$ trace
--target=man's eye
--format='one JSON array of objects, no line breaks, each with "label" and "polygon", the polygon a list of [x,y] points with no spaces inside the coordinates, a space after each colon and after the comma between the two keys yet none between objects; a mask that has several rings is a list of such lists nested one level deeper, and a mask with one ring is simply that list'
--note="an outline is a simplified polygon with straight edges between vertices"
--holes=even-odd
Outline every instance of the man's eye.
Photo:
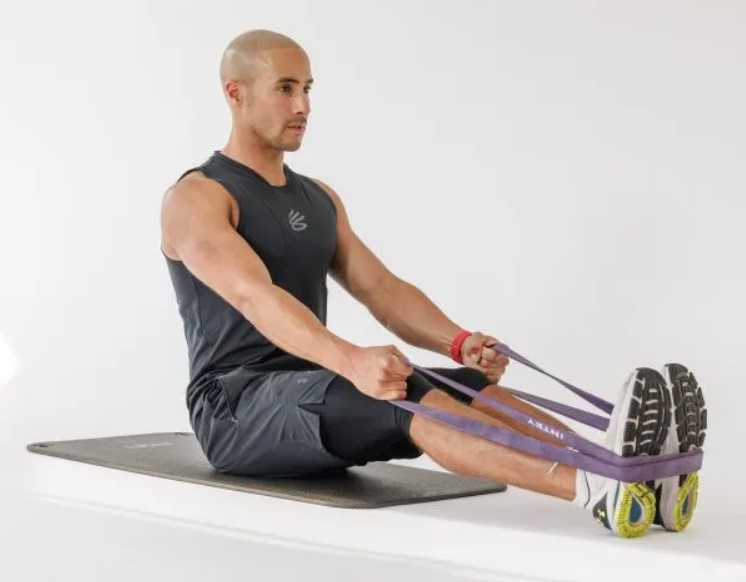
[{"label": "man's eye", "polygon": [[[292,87],[288,85],[284,85],[280,87],[280,91],[284,92],[291,91],[292,91]],[[311,87],[309,86],[304,88],[305,93],[309,93],[311,91]]]}]

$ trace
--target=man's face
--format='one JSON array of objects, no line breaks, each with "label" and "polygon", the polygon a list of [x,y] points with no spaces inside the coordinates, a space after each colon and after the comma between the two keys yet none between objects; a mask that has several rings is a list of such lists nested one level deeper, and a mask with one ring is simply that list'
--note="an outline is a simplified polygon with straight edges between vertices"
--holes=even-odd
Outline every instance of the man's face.
[{"label": "man's face", "polygon": [[283,151],[295,151],[300,148],[310,110],[310,93],[312,82],[309,59],[304,52],[296,48],[287,48],[267,51],[257,65],[255,77],[246,89],[246,99],[239,111],[241,127],[251,132],[268,146]]}]

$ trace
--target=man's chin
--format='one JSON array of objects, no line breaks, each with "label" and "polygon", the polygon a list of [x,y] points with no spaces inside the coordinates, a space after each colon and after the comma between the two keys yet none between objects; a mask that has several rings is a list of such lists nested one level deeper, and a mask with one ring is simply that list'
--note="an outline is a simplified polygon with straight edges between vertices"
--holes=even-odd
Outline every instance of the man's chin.
[{"label": "man's chin", "polygon": [[300,149],[302,142],[300,141],[296,141],[298,142],[285,143],[281,145],[280,149],[286,152],[294,152]]}]

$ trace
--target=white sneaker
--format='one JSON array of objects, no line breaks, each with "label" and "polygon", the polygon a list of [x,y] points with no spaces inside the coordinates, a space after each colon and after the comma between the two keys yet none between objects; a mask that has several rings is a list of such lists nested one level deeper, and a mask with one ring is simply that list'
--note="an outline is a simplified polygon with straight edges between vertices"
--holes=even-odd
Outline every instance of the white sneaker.
[{"label": "white sneaker", "polygon": [[[660,453],[668,431],[670,408],[666,399],[667,390],[665,380],[656,370],[642,367],[632,372],[624,383],[613,411],[605,441],[607,448],[622,456],[656,455]],[[576,485],[580,504],[590,510],[597,521],[621,537],[629,538],[643,536],[654,521],[656,504],[653,489],[642,483],[626,483],[580,471]]]},{"label": "white sneaker", "polygon": [[[682,453],[701,448],[704,443],[707,424],[707,413],[702,391],[693,375],[684,365],[672,363],[664,366],[662,373],[672,396],[670,400],[670,426],[663,450],[663,454]],[[691,521],[697,503],[699,483],[698,472],[656,480],[654,486],[657,502],[657,510],[654,523],[672,531],[682,531]]]}]

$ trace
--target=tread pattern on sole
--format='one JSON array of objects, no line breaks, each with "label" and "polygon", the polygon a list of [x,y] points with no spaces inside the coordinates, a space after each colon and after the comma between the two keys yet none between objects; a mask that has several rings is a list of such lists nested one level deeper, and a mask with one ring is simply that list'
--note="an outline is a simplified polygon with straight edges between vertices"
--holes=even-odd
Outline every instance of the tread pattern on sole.
[{"label": "tread pattern on sole", "polygon": [[[616,522],[618,536],[625,538],[635,538],[640,537],[647,532],[654,518],[655,512],[655,497],[653,492],[647,487],[640,483],[632,483],[630,484],[625,484],[617,509]],[[642,514],[637,522],[632,522],[631,517],[632,504],[636,502],[632,499],[635,498],[637,503],[641,506]]]},{"label": "tread pattern on sole", "polygon": [[[700,448],[704,443],[707,425],[707,412],[702,390],[693,374],[684,365],[673,363],[664,366],[664,374],[667,378],[672,396],[673,420],[671,437],[675,440],[676,450],[681,453]],[[678,476],[678,486],[674,486],[670,479],[663,479],[656,489],[656,516],[653,522],[671,531],[680,532],[688,526],[696,509],[699,485],[699,476],[696,472]]]},{"label": "tread pattern on sole", "polygon": [[673,405],[675,412],[676,428],[679,445],[679,452],[686,452],[703,446],[706,437],[707,419],[707,411],[701,387],[699,386],[695,377],[686,367],[680,364],[668,364],[673,396]]},{"label": "tread pattern on sole", "polygon": [[[621,455],[627,457],[632,456],[660,454],[667,439],[671,417],[671,398],[665,379],[658,371],[651,368],[640,367],[636,369],[630,380],[632,384],[626,383],[625,388],[633,393],[620,396],[620,402],[627,402],[627,410],[615,411],[620,415],[613,420],[620,423],[616,429],[616,435],[621,429],[622,439]],[[617,483],[616,496],[612,504],[606,496],[600,500],[593,509],[593,514],[598,522],[617,533],[620,537],[629,538],[640,537],[648,530],[656,515],[656,502],[654,489],[646,484],[638,483]],[[642,512],[633,523],[632,519],[632,509],[637,504]],[[613,510],[613,520],[608,514]]]},{"label": "tread pattern on sole", "polygon": [[658,371],[650,368],[641,367],[637,370],[633,392],[624,426],[624,442],[621,456],[656,455],[660,453],[667,436],[670,422],[671,406],[671,397],[664,378]]}]

